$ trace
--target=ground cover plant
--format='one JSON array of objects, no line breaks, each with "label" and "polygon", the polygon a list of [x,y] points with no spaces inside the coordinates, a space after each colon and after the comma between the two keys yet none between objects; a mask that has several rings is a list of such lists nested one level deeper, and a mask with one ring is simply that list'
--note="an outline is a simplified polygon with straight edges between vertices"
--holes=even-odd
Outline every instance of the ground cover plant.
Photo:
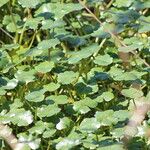
[{"label": "ground cover plant", "polygon": [[14,149],[21,150],[79,150],[104,150],[108,149],[113,150],[150,150],[150,53],[150,0],[144,0],[59,0],[0,0],[0,104],[0,150],[7,150]]}]

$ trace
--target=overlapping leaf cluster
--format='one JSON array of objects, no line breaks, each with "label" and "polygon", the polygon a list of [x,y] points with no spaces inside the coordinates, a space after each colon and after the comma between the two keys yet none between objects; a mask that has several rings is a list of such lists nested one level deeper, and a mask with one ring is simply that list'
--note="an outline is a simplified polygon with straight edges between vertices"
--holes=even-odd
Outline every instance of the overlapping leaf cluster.
[{"label": "overlapping leaf cluster", "polygon": [[[103,23],[103,27],[92,18],[78,1],[68,0],[50,0],[14,0],[10,1],[6,0],[1,0],[0,3],[0,24],[1,34],[0,41],[1,45],[0,52],[0,122],[9,125],[19,140],[28,144],[31,149],[56,149],[60,150],[75,149],[94,149],[103,150],[107,149],[116,150],[120,150],[124,149],[121,140],[124,133],[124,128],[131,115],[130,110],[130,102],[134,99],[145,95],[150,100],[149,92],[150,86],[150,70],[143,62],[143,60],[150,64],[150,18],[149,14],[150,2],[147,0],[86,0],[86,4],[90,9]],[[130,149],[135,149],[140,147],[142,149],[148,148],[149,142],[139,134],[130,145]],[[134,52],[136,55],[131,54],[128,61],[130,65],[126,67],[117,53],[120,51],[125,53]],[[107,28],[117,35],[118,39],[113,38],[107,31]],[[122,40],[128,47],[122,47],[117,39]],[[134,84],[140,85],[141,91],[130,86]],[[6,148],[6,145],[2,143],[1,148]],[[147,125],[150,124],[148,119]]]}]

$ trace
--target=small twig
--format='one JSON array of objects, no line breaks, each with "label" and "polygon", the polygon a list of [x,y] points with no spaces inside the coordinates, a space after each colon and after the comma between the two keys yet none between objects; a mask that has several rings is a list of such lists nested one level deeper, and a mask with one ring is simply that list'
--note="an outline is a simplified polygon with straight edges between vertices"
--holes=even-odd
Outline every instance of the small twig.
[{"label": "small twig", "polygon": [[111,1],[107,4],[106,8],[109,8],[111,6],[114,1],[115,0],[109,0]]},{"label": "small twig", "polygon": [[37,32],[37,29],[34,33],[30,43],[28,49],[30,49],[31,48],[36,36]]},{"label": "small twig", "polygon": [[11,17],[11,19],[13,23],[16,30],[16,38],[14,40],[15,43],[19,42],[18,41],[18,37],[17,24],[14,16],[12,11],[12,7],[9,5],[11,5],[10,2],[7,6],[9,13]]},{"label": "small twig", "polygon": [[14,40],[14,37],[12,36],[6,31],[1,27],[0,26],[0,30],[3,32],[13,40]]},{"label": "small twig", "polygon": [[22,29],[19,41],[19,44],[21,44],[23,39],[24,31],[25,33],[26,24],[27,23],[25,23]]},{"label": "small twig", "polygon": [[[99,46],[99,50],[102,48],[106,40],[106,38],[104,38],[101,42]],[[94,58],[95,57],[98,55],[98,51],[97,53],[93,54]]]}]

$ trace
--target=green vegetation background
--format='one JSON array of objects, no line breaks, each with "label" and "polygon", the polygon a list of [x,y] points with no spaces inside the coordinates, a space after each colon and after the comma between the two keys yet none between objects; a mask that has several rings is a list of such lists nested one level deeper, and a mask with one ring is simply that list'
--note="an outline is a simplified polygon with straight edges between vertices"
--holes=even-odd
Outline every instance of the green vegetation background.
[{"label": "green vegetation background", "polygon": [[[9,125],[19,140],[29,145],[31,149],[48,150],[67,150],[71,149],[80,150],[92,149],[103,150],[120,150],[124,149],[121,139],[124,134],[124,129],[132,113],[134,101],[141,97],[145,97],[147,101],[150,100],[150,35],[150,0],[84,0],[85,6],[75,0],[0,0],[0,101],[0,122]],[[145,129],[149,127],[149,113],[143,123],[139,128],[138,132],[128,146],[128,150],[144,150],[150,149],[149,144],[149,139],[144,137]],[[1,149],[8,149],[3,140],[1,140]],[[139,87],[133,89],[133,84]],[[90,11],[86,10],[85,5]],[[95,19],[99,18],[100,22]]]}]

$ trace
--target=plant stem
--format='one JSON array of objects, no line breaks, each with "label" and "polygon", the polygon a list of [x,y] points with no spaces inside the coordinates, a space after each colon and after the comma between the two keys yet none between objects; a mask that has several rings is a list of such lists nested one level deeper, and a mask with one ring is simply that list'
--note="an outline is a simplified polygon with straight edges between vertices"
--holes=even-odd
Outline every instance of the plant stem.
[{"label": "plant stem", "polygon": [[14,37],[12,36],[6,31],[1,27],[0,26],[0,30],[3,32],[9,37],[13,40],[14,40]]},{"label": "plant stem", "polygon": [[65,18],[66,22],[71,26],[76,35],[79,35],[78,31],[74,28],[70,20],[66,17]]},{"label": "plant stem", "polygon": [[33,35],[32,39],[28,48],[30,49],[31,48],[36,36],[37,32],[37,30],[36,30]]},{"label": "plant stem", "polygon": [[107,5],[106,7],[107,9],[111,6],[114,1],[115,0],[111,0]]},{"label": "plant stem", "polygon": [[21,36],[20,34],[19,44],[21,44],[23,39],[24,31],[25,31],[26,23],[25,23],[22,29]]},{"label": "plant stem", "polygon": [[12,22],[13,22],[15,27],[16,33],[14,41],[14,43],[17,43],[18,41],[18,37],[19,37],[17,29],[17,25],[13,14],[12,11],[11,7],[10,6],[10,2],[7,6],[9,12],[11,16]]}]

